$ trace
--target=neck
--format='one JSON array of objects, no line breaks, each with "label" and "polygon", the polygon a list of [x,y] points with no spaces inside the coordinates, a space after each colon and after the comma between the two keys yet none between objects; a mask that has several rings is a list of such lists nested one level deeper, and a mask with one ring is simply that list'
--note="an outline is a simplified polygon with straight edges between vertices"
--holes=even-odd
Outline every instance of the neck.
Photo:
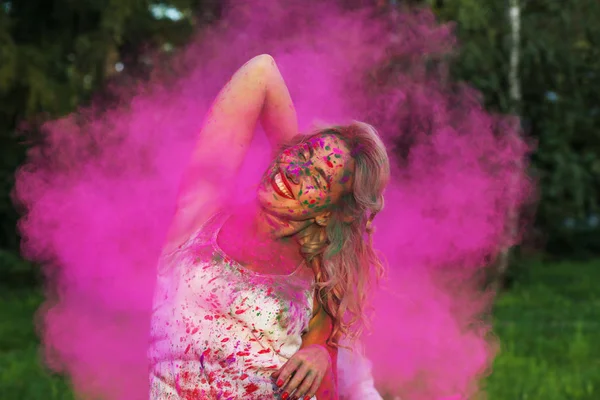
[{"label": "neck", "polygon": [[[314,242],[315,240],[320,243],[326,241],[326,233],[324,229],[315,224],[313,220],[301,221],[292,221],[284,218],[278,217],[268,213],[257,204],[251,203],[235,207],[235,211],[232,216],[236,221],[236,223],[254,243],[268,244],[270,249],[269,254],[277,253],[282,254],[286,254],[293,258],[301,255],[299,249],[308,242]],[[309,266],[314,270],[316,265],[313,261]],[[265,248],[263,245],[258,248]]]},{"label": "neck", "polygon": [[239,221],[244,224],[248,231],[256,235],[257,238],[273,241],[277,241],[295,238],[296,234],[314,223],[310,220],[304,221],[294,221],[271,214],[264,210],[256,201],[252,203],[247,203],[237,207],[234,213]]}]

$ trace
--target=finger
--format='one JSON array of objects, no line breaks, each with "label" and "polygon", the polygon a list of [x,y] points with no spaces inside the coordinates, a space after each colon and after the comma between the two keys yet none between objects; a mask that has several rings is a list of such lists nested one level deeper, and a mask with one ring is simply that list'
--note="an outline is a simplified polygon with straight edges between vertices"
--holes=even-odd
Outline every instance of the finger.
[{"label": "finger", "polygon": [[301,364],[295,372],[289,382],[282,387],[282,391],[285,393],[291,394],[302,382],[306,376],[309,370],[309,366],[305,364]]},{"label": "finger", "polygon": [[321,374],[317,373],[315,376],[311,386],[307,393],[307,397],[311,398],[315,395],[321,384],[323,377]]},{"label": "finger", "polygon": [[311,388],[317,374],[315,371],[309,369],[307,372],[305,377],[294,393],[294,397],[299,399],[303,399],[306,394],[308,393]]},{"label": "finger", "polygon": [[277,386],[282,387],[288,380],[291,376],[297,369],[300,365],[302,361],[297,358],[293,357],[286,362],[278,372],[278,376],[276,377],[277,381],[276,382]]}]

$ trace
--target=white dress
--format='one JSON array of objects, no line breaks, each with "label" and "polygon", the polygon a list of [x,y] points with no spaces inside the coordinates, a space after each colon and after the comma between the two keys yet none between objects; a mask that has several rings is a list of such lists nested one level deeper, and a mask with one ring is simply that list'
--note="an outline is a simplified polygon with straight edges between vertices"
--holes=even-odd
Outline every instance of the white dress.
[{"label": "white dress", "polygon": [[229,258],[217,245],[216,237],[228,215],[218,214],[204,224],[200,231],[174,252],[161,258],[153,309],[149,355],[150,363],[150,400],[195,400],[280,399],[279,391],[271,377],[272,372],[280,368],[300,347],[302,334],[307,331],[312,312],[314,280],[308,280],[298,272],[302,266],[288,276],[264,275],[246,269]]}]

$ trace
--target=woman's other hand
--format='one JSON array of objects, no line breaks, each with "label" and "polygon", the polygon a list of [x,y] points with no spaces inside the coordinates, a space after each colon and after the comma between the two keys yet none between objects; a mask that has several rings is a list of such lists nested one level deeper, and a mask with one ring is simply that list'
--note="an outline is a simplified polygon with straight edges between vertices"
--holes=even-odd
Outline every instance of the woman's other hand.
[{"label": "woman's other hand", "polygon": [[291,393],[293,399],[301,399],[305,398],[309,399],[314,396],[320,386],[322,381],[325,376],[332,368],[332,361],[329,351],[323,346],[319,344],[315,344],[302,348],[297,352],[277,371],[271,376],[275,379],[283,394],[281,399],[286,400]]}]

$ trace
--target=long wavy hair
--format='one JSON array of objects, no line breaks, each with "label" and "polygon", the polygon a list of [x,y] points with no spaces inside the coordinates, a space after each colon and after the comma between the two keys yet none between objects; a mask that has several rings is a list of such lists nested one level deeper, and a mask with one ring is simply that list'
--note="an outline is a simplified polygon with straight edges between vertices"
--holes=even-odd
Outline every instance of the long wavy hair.
[{"label": "long wavy hair", "polygon": [[356,121],[348,125],[329,127],[318,129],[309,134],[297,137],[291,145],[299,144],[317,135],[331,134],[341,138],[349,148],[354,162],[354,170],[352,186],[350,190],[342,195],[338,202],[329,207],[331,214],[328,224],[324,227],[314,223],[297,234],[302,254],[316,274],[317,298],[320,304],[333,320],[333,330],[328,341],[329,345],[338,346],[339,339],[343,337],[347,339],[347,343],[352,343],[369,324],[367,313],[368,295],[371,291],[373,281],[377,281],[385,275],[385,267],[373,247],[372,238],[373,230],[372,223],[377,213],[384,208],[384,190],[390,180],[390,164],[385,147],[377,132],[371,125]]}]

